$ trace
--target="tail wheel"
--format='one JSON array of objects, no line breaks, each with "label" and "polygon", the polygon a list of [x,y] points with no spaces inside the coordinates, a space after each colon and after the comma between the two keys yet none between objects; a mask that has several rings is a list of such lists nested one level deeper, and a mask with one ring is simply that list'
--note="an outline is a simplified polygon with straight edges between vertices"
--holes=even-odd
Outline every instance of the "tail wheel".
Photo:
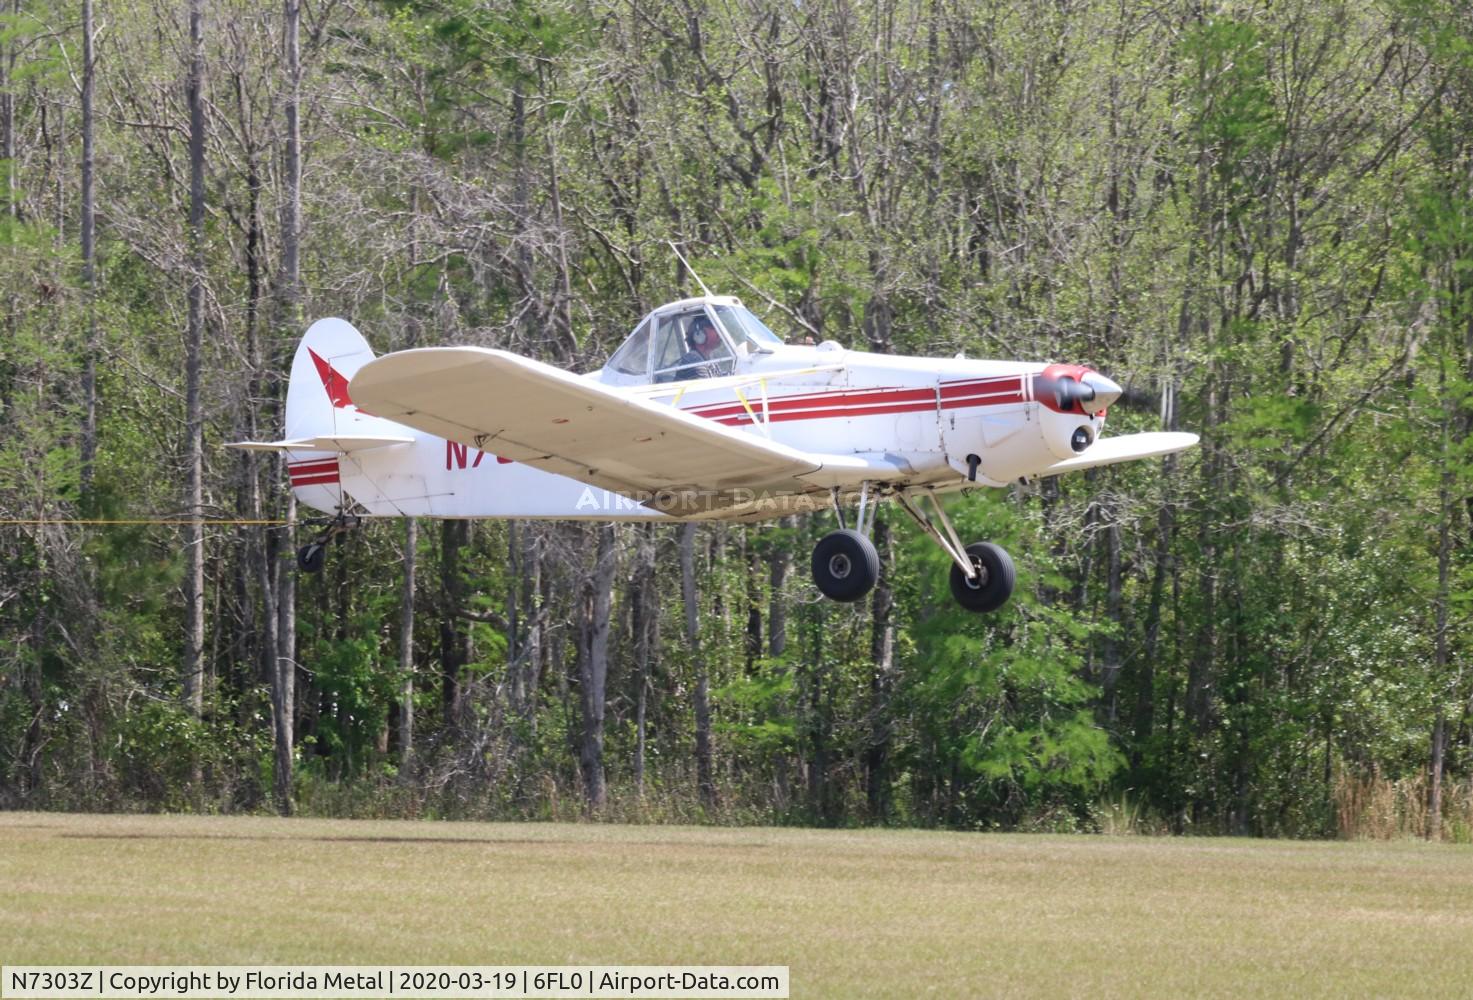
[{"label": "tail wheel", "polygon": [[317,542],[312,542],[298,550],[297,557],[298,566],[303,572],[314,574],[320,572],[324,566],[326,550],[324,544]]},{"label": "tail wheel", "polygon": [[978,542],[967,546],[965,550],[976,574],[970,578],[954,563],[950,571],[950,587],[955,600],[966,610],[981,613],[997,610],[1007,602],[1015,585],[1016,571],[1010,556],[1004,549],[992,543]]},{"label": "tail wheel", "polygon": [[857,531],[845,529],[832,532],[819,541],[813,552],[811,566],[814,582],[823,595],[835,601],[850,602],[859,600],[872,590],[878,580],[880,569],[879,556],[872,542]]}]

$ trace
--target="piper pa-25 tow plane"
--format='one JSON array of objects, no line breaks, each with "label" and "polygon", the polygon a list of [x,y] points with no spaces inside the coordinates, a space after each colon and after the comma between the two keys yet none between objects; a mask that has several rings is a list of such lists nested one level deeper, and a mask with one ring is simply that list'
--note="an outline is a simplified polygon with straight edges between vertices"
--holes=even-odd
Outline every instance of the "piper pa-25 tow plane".
[{"label": "piper pa-25 tow plane", "polygon": [[941,496],[976,486],[994,486],[1187,450],[1199,440],[1191,433],[1145,433],[1102,439],[1106,409],[1122,395],[1116,382],[1082,365],[889,356],[848,350],[829,340],[815,346],[786,344],[737,298],[708,294],[663,305],[645,317],[600,371],[581,376],[502,350],[473,347],[416,348],[375,358],[366,340],[344,319],[321,319],[308,329],[295,355],[287,397],[284,441],[237,443],[238,448],[284,452],[296,500],[331,516],[326,528],[297,554],[303,571],[321,570],[327,541],[368,517],[584,519],[598,521],[761,520],[832,507],[841,526],[818,541],[810,559],[814,583],[830,599],[855,602],[875,586],[881,564],[870,537],[878,504],[890,499],[951,557],[950,589],[962,608],[985,613],[1005,604],[1014,586],[1015,568],[1005,549],[986,541],[964,544],[942,507]]}]

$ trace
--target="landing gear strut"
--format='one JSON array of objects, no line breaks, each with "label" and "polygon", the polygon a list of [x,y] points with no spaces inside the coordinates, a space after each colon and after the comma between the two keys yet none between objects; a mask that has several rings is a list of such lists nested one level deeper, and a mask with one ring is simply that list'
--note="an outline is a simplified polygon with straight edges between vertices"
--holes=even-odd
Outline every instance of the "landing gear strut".
[{"label": "landing gear strut", "polygon": [[297,563],[300,571],[314,575],[322,570],[325,562],[327,544],[334,539],[358,527],[362,518],[349,514],[340,512],[327,521],[322,531],[310,542],[297,551]]},{"label": "landing gear strut", "polygon": [[846,603],[860,600],[873,589],[878,580],[880,568],[879,555],[868,535],[872,530],[875,503],[871,500],[869,483],[863,483],[861,489],[855,529],[847,529],[837,490],[833,493],[834,508],[841,528],[823,537],[813,551],[811,565],[813,579],[820,592],[830,599]]},{"label": "landing gear strut", "polygon": [[897,493],[896,498],[902,509],[951,557],[950,588],[955,599],[964,609],[980,613],[993,611],[1005,605],[1013,590],[1016,576],[1014,564],[1006,551],[993,543],[982,542],[964,546],[934,492],[928,489],[921,494],[929,498],[935,515],[933,520],[905,491]]}]

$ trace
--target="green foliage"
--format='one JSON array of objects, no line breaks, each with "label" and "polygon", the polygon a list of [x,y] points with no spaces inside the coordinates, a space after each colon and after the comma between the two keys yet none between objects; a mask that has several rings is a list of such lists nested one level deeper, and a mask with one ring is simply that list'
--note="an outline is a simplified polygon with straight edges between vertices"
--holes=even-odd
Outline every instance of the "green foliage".
[{"label": "green foliage", "polygon": [[[1018,594],[1003,612],[979,618],[954,609],[943,556],[896,517],[886,576],[896,606],[821,604],[804,565],[827,515],[757,526],[703,526],[697,537],[699,643],[687,643],[672,531],[658,529],[652,583],[635,564],[636,531],[620,529],[603,747],[614,816],[710,821],[897,822],[1033,829],[1137,828],[1323,835],[1349,828],[1336,789],[1425,775],[1436,712],[1449,719],[1448,787],[1465,787],[1473,762],[1465,715],[1473,592],[1473,364],[1467,334],[1473,314],[1473,24],[1454,0],[1183,9],[1084,4],[586,8],[559,1],[392,3],[327,7],[304,38],[303,312],[353,317],[379,349],[455,341],[502,347],[589,370],[649,307],[693,290],[663,244],[676,240],[714,289],[741,294],[782,333],[898,352],[1086,362],[1130,385],[1138,402],[1111,409],[1110,434],[1176,427],[1204,434],[1199,452],[957,499],[950,506],[964,537],[1001,542],[1019,562]],[[110,21],[99,69],[112,109],[98,122],[99,286],[94,300],[79,284],[75,14],[47,5],[0,16],[17,151],[0,176],[0,514],[10,520],[172,518],[183,509],[184,146],[180,23],[140,7]],[[310,809],[444,816],[582,814],[579,647],[586,630],[587,534],[572,527],[479,525],[452,562],[438,525],[422,527],[409,678],[398,667],[400,535],[371,525],[331,552],[328,573],[296,587],[299,791]],[[168,526],[0,527],[0,802],[101,807],[258,809],[270,784],[267,617],[305,531],[220,526],[206,533],[209,697],[199,720],[175,708],[182,637],[180,532]],[[205,502],[212,515],[281,516],[287,503],[275,464],[222,453],[218,442],[275,434],[292,331],[278,330],[281,111],[286,94],[276,20],[232,5],[210,11]],[[81,496],[82,371],[90,317],[98,328],[98,452],[88,495]],[[715,802],[695,791],[693,691],[703,675],[712,685]],[[414,754],[398,747],[404,681],[413,680]],[[446,650],[464,640],[457,706],[447,705]],[[643,704],[643,796],[633,789]]]},{"label": "green foliage", "polygon": [[[951,793],[959,800],[947,822],[1011,826],[1061,806],[1080,815],[1101,794],[1123,761],[1088,707],[1097,693],[1082,677],[1082,651],[1099,627],[1058,603],[1056,590],[1064,583],[1049,559],[1041,522],[1005,502],[983,495],[953,510],[959,533],[975,538],[984,523],[991,538],[1025,555],[1013,601],[1001,612],[983,618],[944,604],[928,616],[912,610],[918,621],[908,632],[915,648],[905,664],[908,691],[931,751],[943,758],[930,766],[941,773],[960,767],[965,778]],[[951,563],[917,532],[908,545],[937,588],[944,586]]]},{"label": "green foliage", "polygon": [[1182,52],[1194,71],[1195,85],[1191,95],[1196,141],[1208,157],[1224,195],[1226,211],[1233,217],[1250,209],[1246,199],[1254,192],[1253,175],[1268,164],[1261,161],[1283,137],[1283,126],[1268,85],[1268,68],[1264,41],[1255,25],[1226,18],[1212,18],[1191,29],[1181,41]]},{"label": "green foliage", "polygon": [[723,742],[738,759],[769,765],[776,755],[792,752],[795,747],[798,733],[794,700],[797,690],[794,664],[784,659],[759,659],[754,664],[752,672],[736,677],[710,693],[719,718],[715,728]]}]

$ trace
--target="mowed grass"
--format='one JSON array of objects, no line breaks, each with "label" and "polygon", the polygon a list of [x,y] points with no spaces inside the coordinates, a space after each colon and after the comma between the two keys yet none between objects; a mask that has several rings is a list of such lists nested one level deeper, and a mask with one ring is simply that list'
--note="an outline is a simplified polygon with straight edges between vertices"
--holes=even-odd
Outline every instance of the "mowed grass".
[{"label": "mowed grass", "polygon": [[1466,996],[1473,992],[1473,849],[1447,845],[988,835],[922,832],[285,820],[265,818],[104,816],[0,813],[0,961],[9,964],[788,964],[794,997],[1025,996]]}]

